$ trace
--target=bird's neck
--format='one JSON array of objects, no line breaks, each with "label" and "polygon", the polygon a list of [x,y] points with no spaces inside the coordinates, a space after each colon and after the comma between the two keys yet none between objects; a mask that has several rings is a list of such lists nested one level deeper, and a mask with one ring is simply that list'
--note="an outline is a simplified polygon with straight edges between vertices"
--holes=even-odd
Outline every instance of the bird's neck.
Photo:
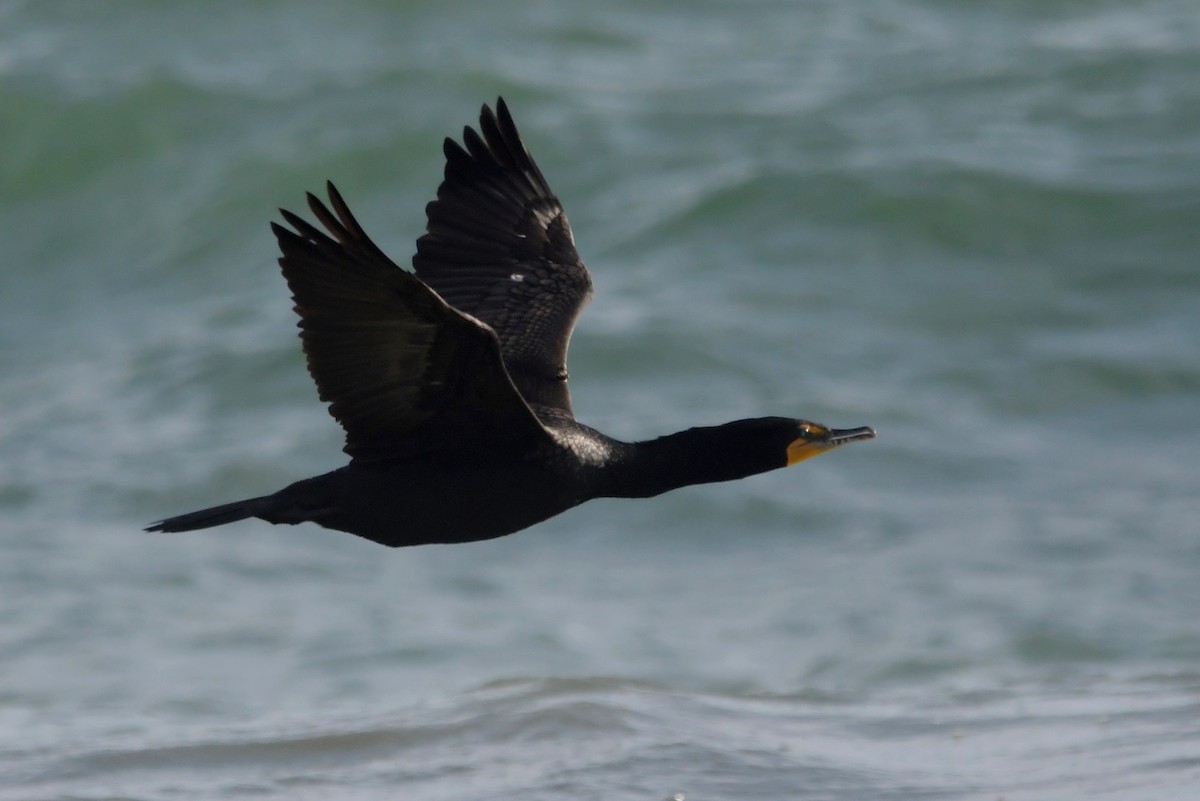
[{"label": "bird's neck", "polygon": [[728,424],[724,426],[693,428],[652,440],[634,443],[622,443],[615,449],[610,470],[612,481],[605,495],[630,498],[651,497],[685,486],[734,480],[783,466],[786,460],[765,458],[762,449],[746,439],[736,427]]}]

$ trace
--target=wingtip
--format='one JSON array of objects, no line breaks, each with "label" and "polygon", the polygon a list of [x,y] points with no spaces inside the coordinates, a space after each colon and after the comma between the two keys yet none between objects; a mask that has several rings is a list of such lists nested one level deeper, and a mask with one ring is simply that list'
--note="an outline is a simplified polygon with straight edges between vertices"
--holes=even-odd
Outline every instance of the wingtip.
[{"label": "wingtip", "polygon": [[[470,156],[463,146],[450,137],[445,137],[443,144],[443,153],[445,160],[447,169],[452,169],[452,165],[459,164],[465,161],[470,161]],[[465,126],[464,131],[471,131],[471,127]],[[466,135],[464,132],[464,139]]]},{"label": "wingtip", "polygon": [[488,127],[489,123],[494,126],[500,121],[511,118],[507,104],[502,96],[498,95],[494,107],[494,109],[486,103],[482,104],[480,112],[480,123],[482,127]]},{"label": "wingtip", "polygon": [[326,180],[326,192],[332,206],[337,210],[346,209],[348,212],[348,208],[340,192],[331,180]]}]

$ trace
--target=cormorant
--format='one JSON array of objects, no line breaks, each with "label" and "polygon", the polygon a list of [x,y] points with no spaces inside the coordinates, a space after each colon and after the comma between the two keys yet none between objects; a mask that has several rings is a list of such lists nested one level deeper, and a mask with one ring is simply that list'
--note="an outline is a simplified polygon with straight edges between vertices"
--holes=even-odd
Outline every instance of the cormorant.
[{"label": "cormorant", "polygon": [[871,427],[840,430],[799,419],[768,417],[690,429],[649,441],[630,443],[615,440],[575,420],[567,387],[567,344],[577,317],[592,293],[591,277],[576,251],[567,216],[520,137],[503,98],[481,109],[479,132],[465,126],[462,145],[446,138],[444,179],[427,210],[427,232],[418,239],[412,273],[397,266],[365,234],[332,184],[328,184],[329,207],[308,193],[308,205],[325,232],[285,209],[280,212],[292,230],[272,222],[282,255],[279,263],[293,296],[307,367],[331,413],[345,429],[349,464],[329,473],[297,482],[273,494],[230,503],[158,521],[146,530],[174,532],[206,528],[253,517],[273,523],[313,522],[393,547],[490,539],[525,528],[596,497],[645,498],[688,485],[737,479],[796,463],[842,444],[875,437]]}]

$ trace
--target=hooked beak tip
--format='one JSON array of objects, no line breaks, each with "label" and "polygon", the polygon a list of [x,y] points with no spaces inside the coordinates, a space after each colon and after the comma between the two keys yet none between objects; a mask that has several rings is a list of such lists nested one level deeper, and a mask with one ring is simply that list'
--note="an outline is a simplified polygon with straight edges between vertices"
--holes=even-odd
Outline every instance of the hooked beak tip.
[{"label": "hooked beak tip", "polygon": [[867,440],[876,438],[876,433],[873,428],[864,426],[850,429],[835,429],[831,430],[829,440],[831,444],[839,445],[860,440]]}]

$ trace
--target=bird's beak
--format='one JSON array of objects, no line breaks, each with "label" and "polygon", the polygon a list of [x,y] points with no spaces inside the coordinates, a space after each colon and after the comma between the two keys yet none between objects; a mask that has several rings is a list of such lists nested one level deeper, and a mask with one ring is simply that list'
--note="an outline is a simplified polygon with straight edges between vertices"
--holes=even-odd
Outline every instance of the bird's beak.
[{"label": "bird's beak", "polygon": [[873,439],[877,436],[874,429],[870,427],[858,427],[850,429],[834,429],[829,431],[829,439],[831,446],[836,446],[855,441]]},{"label": "bird's beak", "polygon": [[788,466],[790,466],[849,442],[873,439],[876,435],[874,429],[869,427],[861,427],[849,429],[830,429],[814,424],[809,427],[807,432],[792,442],[787,449]]}]

